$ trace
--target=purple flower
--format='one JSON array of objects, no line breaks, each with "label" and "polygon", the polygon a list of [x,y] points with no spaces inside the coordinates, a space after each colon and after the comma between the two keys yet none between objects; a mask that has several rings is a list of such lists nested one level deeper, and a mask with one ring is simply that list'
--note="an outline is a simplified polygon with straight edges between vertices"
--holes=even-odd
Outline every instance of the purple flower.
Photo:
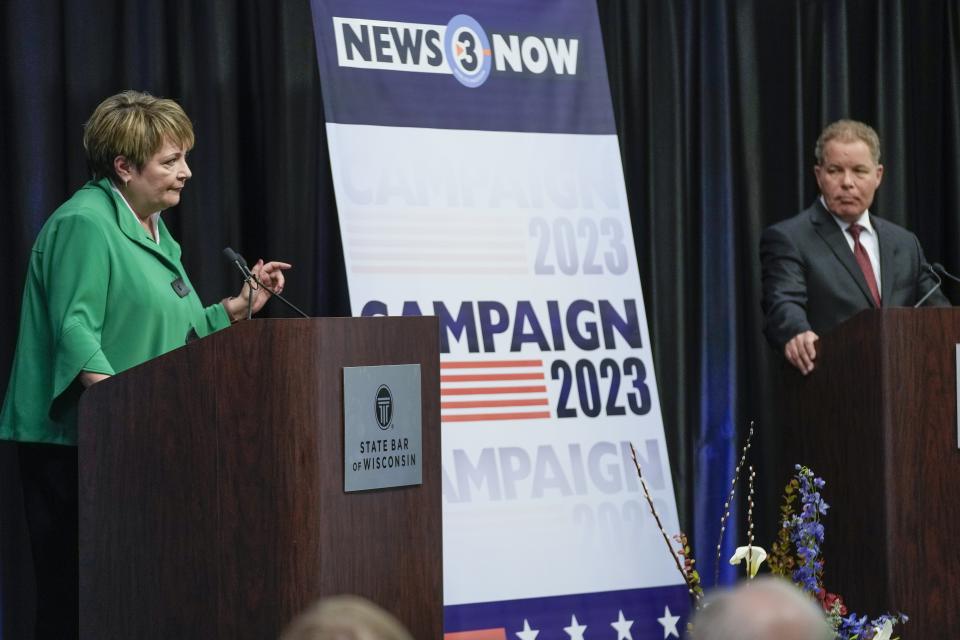
[{"label": "purple flower", "polygon": [[867,615],[858,618],[856,614],[851,614],[847,617],[841,619],[841,623],[838,632],[840,638],[848,639],[854,636],[862,636],[868,621]]},{"label": "purple flower", "polygon": [[[823,562],[820,558],[820,549],[826,533],[819,517],[825,515],[829,508],[819,491],[826,485],[823,479],[815,476],[809,468],[796,464],[800,511],[784,521],[783,526],[788,532],[796,553],[796,567],[792,576],[794,583],[808,593],[821,598],[825,591],[822,584]],[[893,624],[906,621],[907,617],[902,614],[891,615],[887,614],[871,620],[866,616],[858,616],[852,613],[845,617],[835,612],[829,617],[839,640],[885,640],[891,636]]]}]

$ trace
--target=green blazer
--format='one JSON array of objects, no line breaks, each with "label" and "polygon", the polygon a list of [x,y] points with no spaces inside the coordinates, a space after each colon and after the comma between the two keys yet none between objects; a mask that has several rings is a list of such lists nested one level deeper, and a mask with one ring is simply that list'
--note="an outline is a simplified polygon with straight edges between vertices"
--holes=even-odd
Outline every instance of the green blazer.
[{"label": "green blazer", "polygon": [[[32,249],[23,297],[19,334],[9,386],[0,416],[0,439],[75,445],[77,441],[77,409],[82,387],[76,377],[82,370],[108,374],[118,373],[185,344],[188,333],[203,337],[231,323],[221,303],[203,307],[180,262],[181,248],[158,217],[159,245],[141,226],[107,178],[85,184],[46,221]],[[182,298],[171,284],[179,277],[190,291]]]}]

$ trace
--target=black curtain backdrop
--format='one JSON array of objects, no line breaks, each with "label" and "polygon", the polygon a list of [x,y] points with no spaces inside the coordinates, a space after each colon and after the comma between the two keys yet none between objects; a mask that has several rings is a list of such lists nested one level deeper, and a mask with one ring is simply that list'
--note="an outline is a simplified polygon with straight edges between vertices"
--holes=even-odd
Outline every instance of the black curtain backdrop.
[{"label": "black curtain backdrop", "polygon": [[[701,571],[709,585],[723,494],[749,421],[758,421],[753,458],[767,502],[773,503],[790,470],[769,464],[780,448],[769,380],[779,372],[780,358],[766,347],[760,334],[758,240],[762,227],[794,214],[815,200],[812,145],[823,124],[844,116],[871,122],[881,134],[886,174],[873,211],[917,232],[930,260],[960,272],[960,2],[948,0],[599,0],[598,4],[664,418],[682,525],[695,539]],[[4,196],[1,266],[7,283],[0,301],[0,389],[5,389],[16,338],[23,281],[30,247],[45,218],[88,178],[81,143],[82,125],[100,99],[130,87],[179,100],[194,121],[198,142],[190,158],[194,176],[179,207],[164,216],[184,250],[184,262],[201,297],[211,302],[239,289],[236,276],[221,258],[220,249],[230,244],[250,258],[283,258],[295,264],[285,294],[313,315],[350,315],[326,143],[321,95],[308,0],[121,2],[117,0],[8,0],[0,8],[0,191]],[[32,582],[14,447],[0,443],[0,639],[27,638],[32,624]],[[274,301],[265,315],[288,315]],[[773,528],[774,508],[758,516]]]}]

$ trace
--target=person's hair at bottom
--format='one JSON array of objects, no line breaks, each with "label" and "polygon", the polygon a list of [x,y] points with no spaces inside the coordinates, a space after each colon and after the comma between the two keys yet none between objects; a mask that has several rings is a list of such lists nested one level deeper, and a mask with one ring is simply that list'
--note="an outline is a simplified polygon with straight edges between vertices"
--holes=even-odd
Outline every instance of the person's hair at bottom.
[{"label": "person's hair at bottom", "polygon": [[370,601],[358,596],[348,595],[341,595],[320,599],[295,618],[284,631],[280,640],[413,640],[412,635],[394,616]]},{"label": "person's hair at bottom", "polygon": [[814,600],[787,580],[771,576],[764,576],[748,581],[741,582],[736,588],[716,591],[706,599],[705,606],[697,612],[693,619],[692,637],[696,640],[831,640],[834,636],[826,621],[824,613]]}]

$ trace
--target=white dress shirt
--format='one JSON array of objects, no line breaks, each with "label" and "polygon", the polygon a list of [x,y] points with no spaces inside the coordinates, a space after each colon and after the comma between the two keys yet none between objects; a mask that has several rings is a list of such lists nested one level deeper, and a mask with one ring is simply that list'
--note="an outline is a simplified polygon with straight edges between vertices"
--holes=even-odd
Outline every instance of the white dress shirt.
[{"label": "white dress shirt", "polygon": [[[860,241],[867,253],[876,278],[877,290],[882,292],[879,247],[879,243],[875,229],[870,220],[869,210],[865,210],[855,222],[849,223],[841,219],[831,212],[833,218],[840,228],[852,253],[854,249],[854,237],[846,230],[852,224],[859,224],[863,229],[860,235]],[[829,211],[824,200],[821,195],[821,204]]]}]

